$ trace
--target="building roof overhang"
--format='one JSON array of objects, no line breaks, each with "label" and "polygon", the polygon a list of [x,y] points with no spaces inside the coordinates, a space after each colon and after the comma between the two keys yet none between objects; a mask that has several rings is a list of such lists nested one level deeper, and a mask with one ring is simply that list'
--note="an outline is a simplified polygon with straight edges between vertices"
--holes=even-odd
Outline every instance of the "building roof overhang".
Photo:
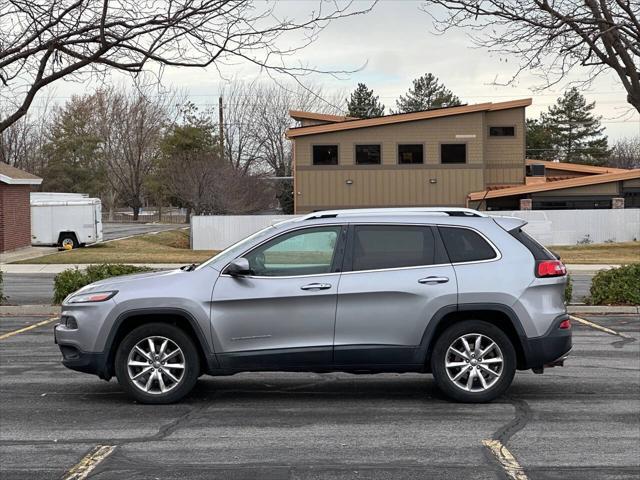
[{"label": "building roof overhang", "polygon": [[42,178],[36,176],[0,161],[0,183],[11,185],[40,185],[42,182]]},{"label": "building roof overhang", "polygon": [[504,197],[571,188],[607,183],[640,178],[640,169],[635,169],[631,170],[624,170],[620,172],[606,173],[572,178],[537,184],[522,185],[494,190],[468,193],[468,199],[473,201],[494,198]]},{"label": "building roof overhang", "polygon": [[628,169],[624,169],[609,167],[604,167],[580,164],[533,159],[526,159],[526,165],[544,165],[546,170],[556,170],[569,171],[578,173],[595,174],[622,172],[628,171]]},{"label": "building roof overhang", "polygon": [[326,133],[401,123],[466,114],[480,112],[494,111],[525,107],[531,105],[533,99],[527,98],[517,100],[495,103],[490,102],[478,104],[447,107],[409,113],[395,114],[372,118],[364,119],[348,119],[331,123],[301,127],[292,128],[287,131],[287,138],[294,138],[309,135]]}]

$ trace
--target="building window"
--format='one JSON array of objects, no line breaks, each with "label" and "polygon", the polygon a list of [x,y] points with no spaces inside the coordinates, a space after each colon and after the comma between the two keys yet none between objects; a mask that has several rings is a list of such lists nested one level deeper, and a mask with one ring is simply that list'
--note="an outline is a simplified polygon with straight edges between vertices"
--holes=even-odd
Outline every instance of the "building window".
[{"label": "building window", "polygon": [[381,144],[373,144],[371,145],[356,145],[355,149],[356,159],[356,164],[361,165],[377,164],[381,164]]},{"label": "building window", "polygon": [[515,136],[515,126],[490,126],[489,129],[489,136],[494,137],[511,137]]},{"label": "building window", "polygon": [[423,144],[398,144],[398,164],[423,164]]},{"label": "building window", "polygon": [[441,144],[441,164],[449,164],[466,163],[466,144]]},{"label": "building window", "polygon": [[338,145],[313,145],[313,165],[338,165]]}]

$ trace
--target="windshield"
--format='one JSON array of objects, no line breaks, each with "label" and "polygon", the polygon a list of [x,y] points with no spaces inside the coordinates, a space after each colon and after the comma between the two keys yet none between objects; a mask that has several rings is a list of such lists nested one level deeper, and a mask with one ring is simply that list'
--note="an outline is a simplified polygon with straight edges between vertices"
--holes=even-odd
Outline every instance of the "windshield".
[{"label": "windshield", "polygon": [[242,253],[254,240],[269,236],[275,228],[274,226],[269,226],[261,230],[232,245],[200,265],[198,269],[205,267],[214,262],[228,263]]}]

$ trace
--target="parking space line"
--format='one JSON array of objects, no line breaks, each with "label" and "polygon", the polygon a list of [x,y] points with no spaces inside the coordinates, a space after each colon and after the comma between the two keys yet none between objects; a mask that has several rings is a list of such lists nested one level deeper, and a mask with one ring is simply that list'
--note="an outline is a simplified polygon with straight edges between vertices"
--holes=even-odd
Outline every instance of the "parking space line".
[{"label": "parking space line", "polygon": [[103,461],[115,450],[116,446],[108,445],[99,445],[95,447],[86,455],[73,467],[65,473],[61,480],[83,480]]},{"label": "parking space line", "polygon": [[604,332],[613,335],[628,339],[633,339],[635,338],[625,334],[611,329],[590,321],[582,318],[571,315],[570,318],[575,321],[583,324],[590,327]]},{"label": "parking space line", "polygon": [[483,440],[482,442],[485,447],[487,447],[496,458],[502,467],[509,479],[516,480],[529,480],[523,469],[518,462],[504,444],[498,440]]},{"label": "parking space line", "polygon": [[47,325],[59,319],[59,317],[53,317],[46,320],[24,327],[20,329],[16,330],[0,335],[0,341],[5,339],[24,332],[37,328],[41,326]]}]

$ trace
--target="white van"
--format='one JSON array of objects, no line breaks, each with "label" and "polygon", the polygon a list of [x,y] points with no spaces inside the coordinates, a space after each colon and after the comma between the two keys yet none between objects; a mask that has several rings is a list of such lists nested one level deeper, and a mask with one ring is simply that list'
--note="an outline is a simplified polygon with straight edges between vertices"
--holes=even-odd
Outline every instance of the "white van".
[{"label": "white van", "polygon": [[51,245],[56,245],[62,248],[74,248],[99,242],[103,239],[101,215],[101,200],[96,198],[89,198],[87,194],[38,192],[33,192],[30,197],[31,211],[31,223],[32,245],[36,246]]}]

